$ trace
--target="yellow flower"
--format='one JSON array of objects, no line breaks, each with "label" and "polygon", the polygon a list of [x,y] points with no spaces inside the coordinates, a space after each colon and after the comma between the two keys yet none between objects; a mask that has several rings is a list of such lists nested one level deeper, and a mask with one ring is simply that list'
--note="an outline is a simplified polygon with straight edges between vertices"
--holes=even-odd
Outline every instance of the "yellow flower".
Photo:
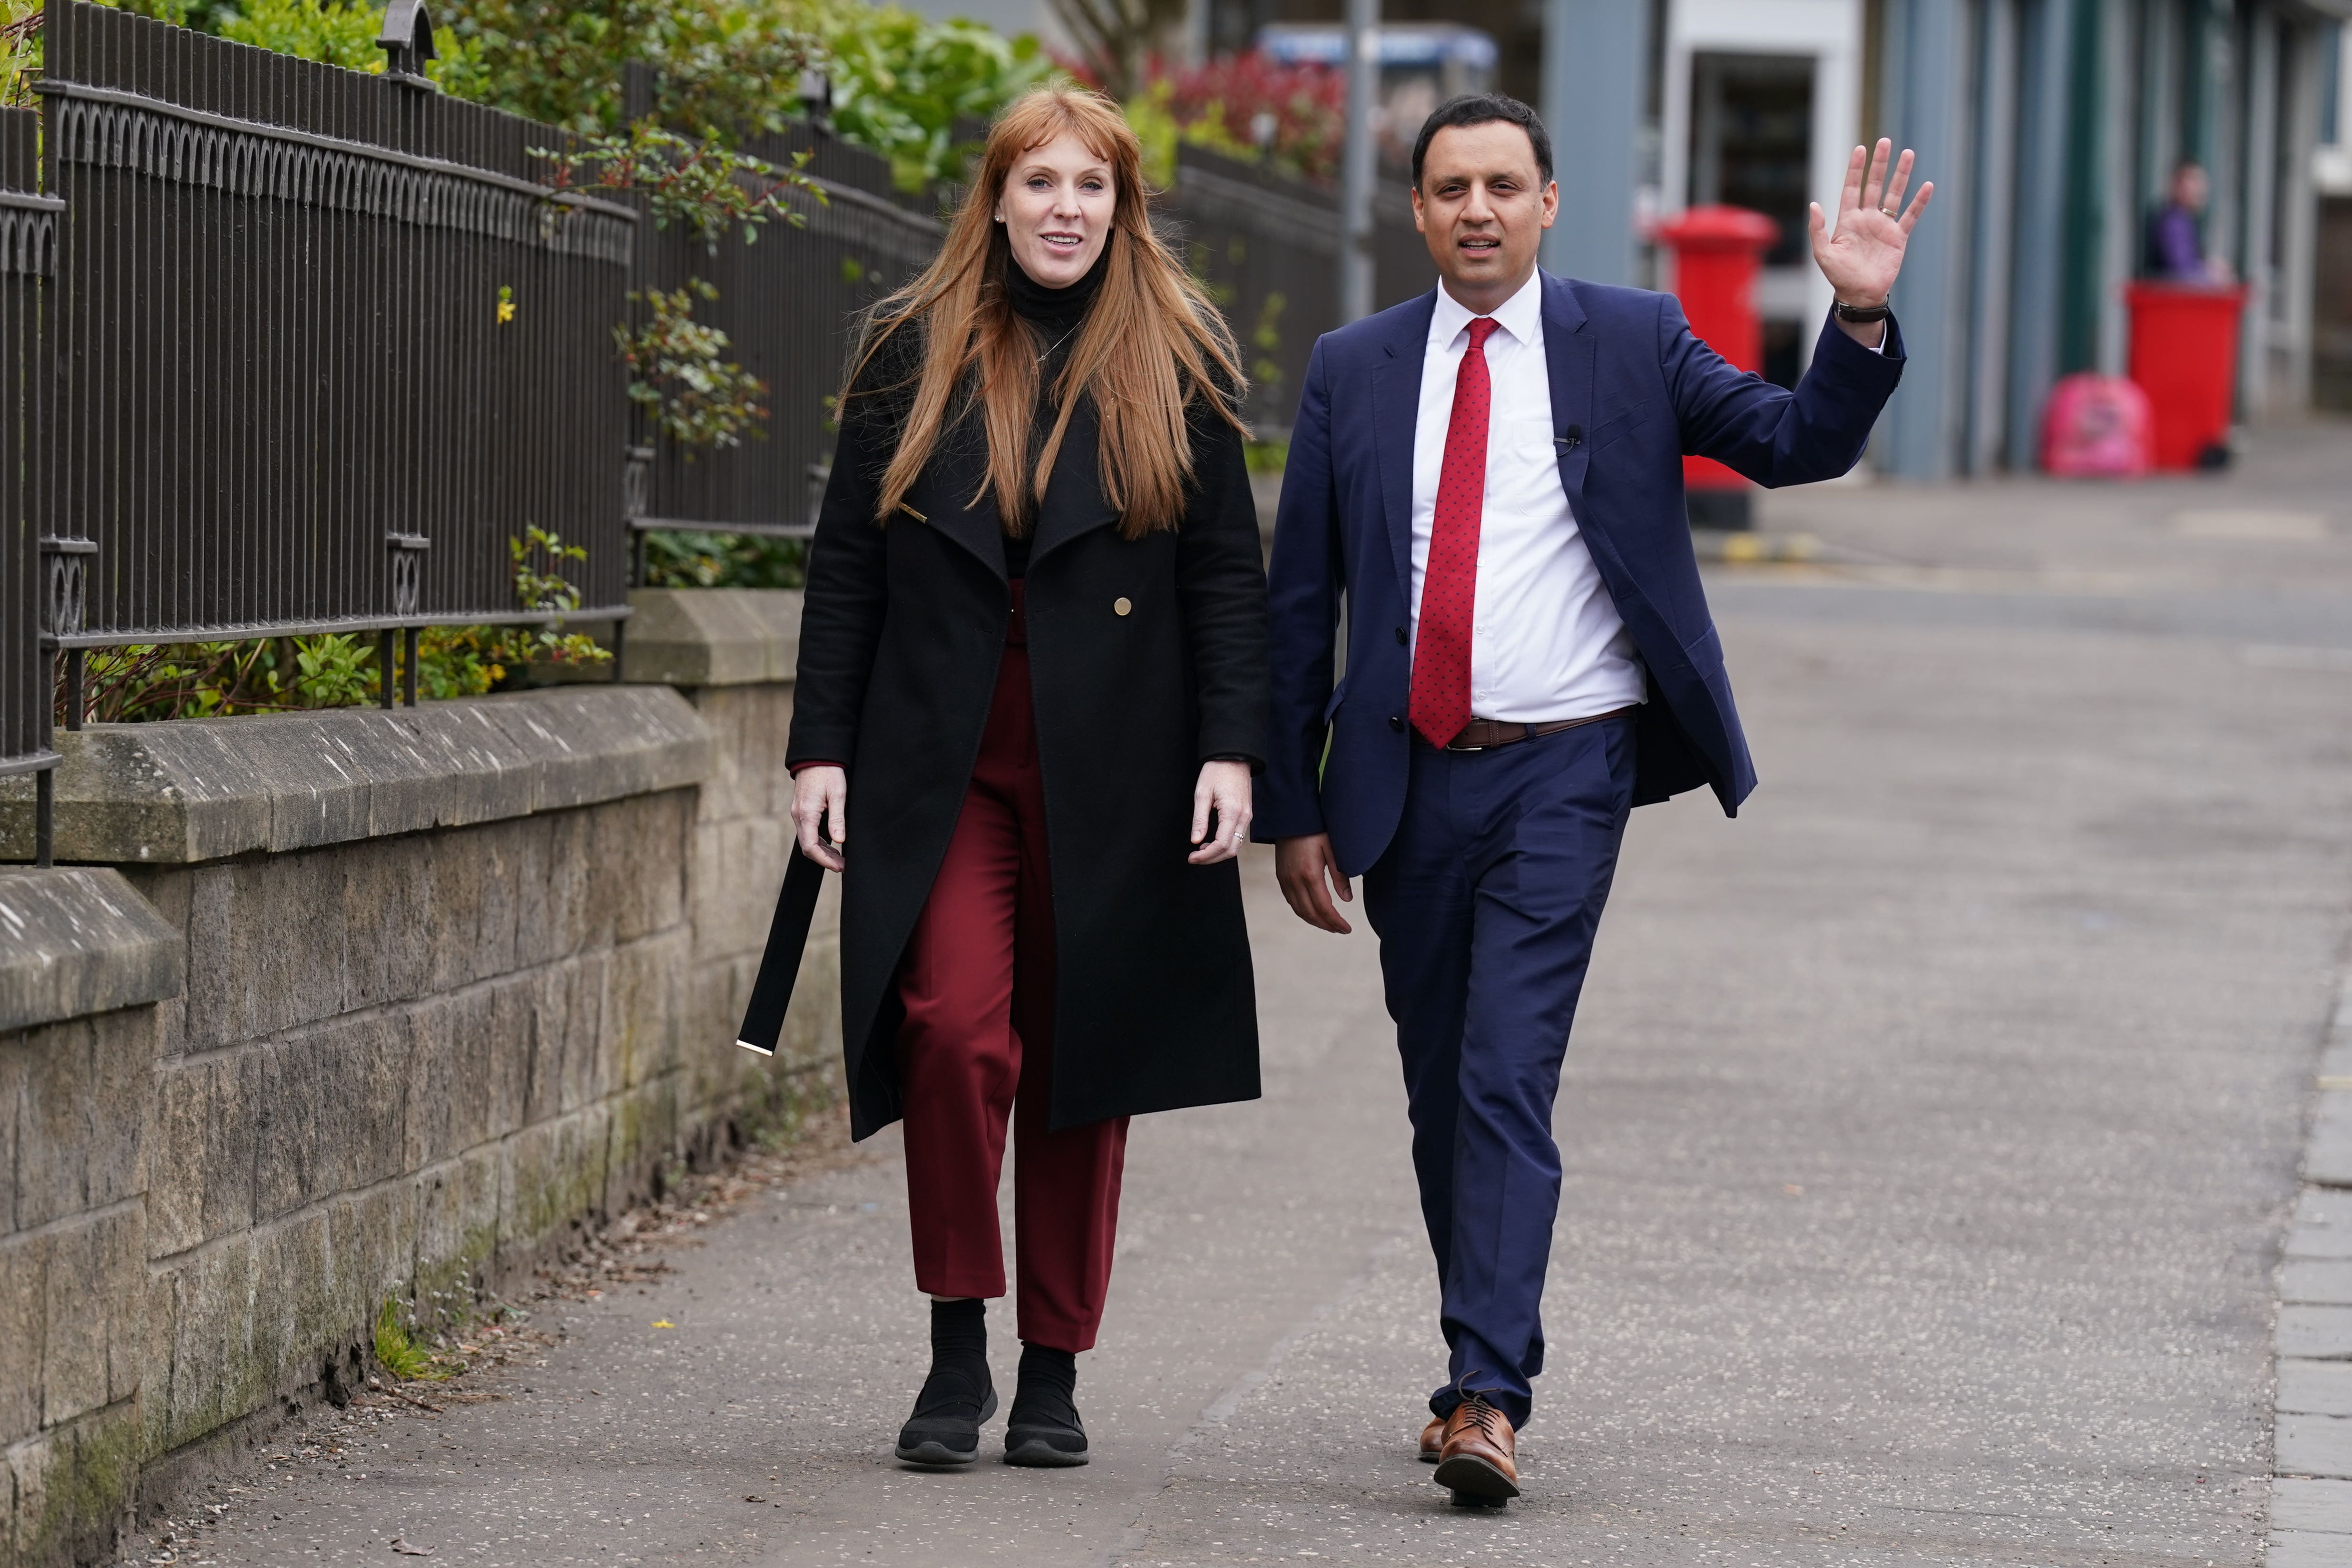
[{"label": "yellow flower", "polygon": [[497,307],[497,321],[502,325],[509,322],[515,318],[517,308],[512,299],[513,291],[511,286],[501,286],[499,291],[499,301]]}]

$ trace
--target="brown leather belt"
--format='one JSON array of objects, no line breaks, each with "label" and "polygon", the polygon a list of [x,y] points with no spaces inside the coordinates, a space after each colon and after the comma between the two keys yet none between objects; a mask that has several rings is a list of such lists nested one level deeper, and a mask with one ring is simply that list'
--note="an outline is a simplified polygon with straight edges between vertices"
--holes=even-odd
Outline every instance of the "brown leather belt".
[{"label": "brown leather belt", "polygon": [[1633,705],[1607,712],[1579,719],[1534,724],[1473,719],[1444,749],[1450,752],[1480,752],[1637,712]]}]

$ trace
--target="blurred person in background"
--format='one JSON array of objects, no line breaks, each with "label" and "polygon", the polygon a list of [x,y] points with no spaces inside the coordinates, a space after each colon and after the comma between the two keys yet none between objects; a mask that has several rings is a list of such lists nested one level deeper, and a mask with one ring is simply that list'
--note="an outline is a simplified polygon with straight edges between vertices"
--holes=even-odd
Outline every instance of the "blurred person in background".
[{"label": "blurred person in background", "polygon": [[2226,283],[2231,281],[2231,271],[2226,260],[2203,254],[2202,219],[2210,199],[2210,180],[2202,165],[2193,159],[2182,159],[2172,173],[2168,203],[2149,216],[2143,270],[2151,279],[2173,281]]}]

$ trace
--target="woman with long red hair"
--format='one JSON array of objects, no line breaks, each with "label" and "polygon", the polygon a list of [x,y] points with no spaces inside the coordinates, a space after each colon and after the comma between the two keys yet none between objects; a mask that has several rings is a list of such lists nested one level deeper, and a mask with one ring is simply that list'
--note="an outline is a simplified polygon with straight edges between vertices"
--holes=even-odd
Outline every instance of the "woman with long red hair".
[{"label": "woman with long red hair", "polygon": [[842,873],[842,1011],[854,1137],[903,1118],[917,1288],[929,1295],[933,1363],[896,1451],[918,1465],[970,1462],[998,1401],[985,1351],[984,1301],[1006,1292],[996,1194],[1009,1119],[1014,1141],[1019,1370],[1004,1453],[1016,1465],[1083,1465],[1089,1447],[1075,1402],[1076,1355],[1093,1347],[1108,1289],[1129,1117],[1259,1093],[1254,984],[1237,871],[1266,723],[1265,603],[1259,541],[1244,459],[1239,356],[1228,328],[1150,226],[1138,142],[1114,105],[1094,92],[1055,88],[1029,94],[1000,118],[937,260],[867,321],[840,405],[840,438],[810,559],[790,751],[800,853]]}]

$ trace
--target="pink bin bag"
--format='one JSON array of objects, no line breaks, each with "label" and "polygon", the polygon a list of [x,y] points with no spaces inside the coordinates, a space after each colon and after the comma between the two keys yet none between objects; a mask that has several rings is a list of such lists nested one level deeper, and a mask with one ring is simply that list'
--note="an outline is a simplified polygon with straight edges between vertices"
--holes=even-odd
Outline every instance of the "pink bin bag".
[{"label": "pink bin bag", "polygon": [[2147,394],[2130,379],[2082,372],[2061,379],[2053,390],[2043,423],[2042,466],[2053,476],[2070,478],[2140,478],[2152,471],[2152,413]]}]

